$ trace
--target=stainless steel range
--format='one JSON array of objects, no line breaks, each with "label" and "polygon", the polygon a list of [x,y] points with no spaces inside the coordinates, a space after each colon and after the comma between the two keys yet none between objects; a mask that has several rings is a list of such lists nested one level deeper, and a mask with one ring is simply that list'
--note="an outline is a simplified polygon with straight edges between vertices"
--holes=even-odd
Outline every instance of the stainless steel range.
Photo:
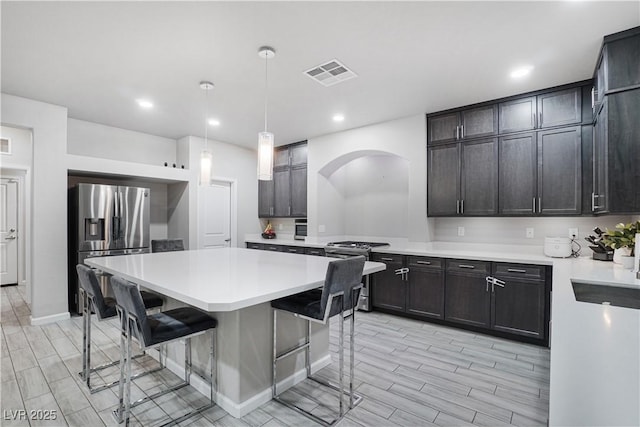
[{"label": "stainless steel range", "polygon": [[[325,253],[327,257],[342,258],[347,258],[362,255],[369,261],[371,250],[374,247],[389,246],[389,243],[377,242],[345,241],[327,243],[325,247]],[[369,276],[367,275],[365,279],[358,303],[358,309],[364,311],[371,311],[370,291]]]}]

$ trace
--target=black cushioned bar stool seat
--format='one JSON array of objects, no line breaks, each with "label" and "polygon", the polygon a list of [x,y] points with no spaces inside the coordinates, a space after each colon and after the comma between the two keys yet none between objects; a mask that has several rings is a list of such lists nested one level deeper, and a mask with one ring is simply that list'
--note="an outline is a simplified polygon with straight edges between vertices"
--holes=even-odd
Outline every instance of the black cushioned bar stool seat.
[{"label": "black cushioned bar stool seat", "polygon": [[[344,416],[343,398],[346,394],[350,398],[349,408],[353,408],[363,399],[353,393],[354,359],[354,331],[355,309],[359,296],[365,260],[364,255],[345,259],[336,260],[329,263],[323,287],[319,289],[314,289],[272,301],[273,317],[272,397],[277,401],[295,410],[324,425],[333,425]],[[277,390],[277,362],[304,349],[305,354],[307,377],[314,381],[339,391],[339,414],[330,422],[287,401],[280,399]],[[339,386],[311,377],[309,346],[310,348],[311,322],[326,324],[329,319],[340,314],[339,329],[340,333],[339,352]],[[284,311],[307,320],[307,335],[304,343],[281,354],[277,354],[277,318],[276,314],[278,310]],[[350,312],[351,321],[350,358],[350,377],[349,392],[345,391],[343,387],[344,353],[344,321],[346,312]],[[320,406],[325,406],[321,402],[317,402]]]},{"label": "black cushioned bar stool seat", "polygon": [[[113,366],[120,362],[116,361],[92,368],[90,363],[91,355],[91,314],[95,313],[99,321],[115,317],[117,313],[116,306],[116,299],[111,297],[105,297],[102,292],[96,272],[92,269],[85,265],[79,264],[76,267],[80,286],[79,293],[82,301],[83,323],[83,370],[79,374],[86,384],[91,393],[95,393],[118,384],[118,380],[95,387],[91,387],[91,373]],[[163,298],[155,293],[144,291],[140,291],[145,309],[151,309],[160,308],[164,303]],[[134,376],[136,377],[147,374],[155,370],[145,372]]]},{"label": "black cushioned bar stool seat", "polygon": [[[217,320],[206,313],[193,307],[183,307],[148,315],[145,310],[141,294],[137,286],[119,277],[112,277],[111,282],[117,301],[117,308],[122,320],[120,381],[118,409],[114,413],[118,422],[124,422],[129,423],[130,409],[136,406],[185,386],[189,384],[192,369],[191,356],[191,338],[211,330],[210,367],[210,376],[207,380],[210,385],[210,402],[203,406],[170,422],[171,425],[180,423],[184,420],[213,406],[216,391],[215,368],[215,348]],[[185,377],[183,382],[131,403],[131,340],[134,335],[142,349],[159,346],[181,339],[185,339]]]}]

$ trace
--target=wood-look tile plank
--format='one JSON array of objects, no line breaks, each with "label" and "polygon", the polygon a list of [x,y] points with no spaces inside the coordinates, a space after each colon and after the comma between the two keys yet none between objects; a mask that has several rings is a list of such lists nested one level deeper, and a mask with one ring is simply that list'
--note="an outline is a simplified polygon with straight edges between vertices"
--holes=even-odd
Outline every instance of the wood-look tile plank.
[{"label": "wood-look tile plank", "polygon": [[89,427],[87,426],[95,427],[106,426],[102,420],[97,413],[92,407],[89,407],[72,414],[66,415],[66,419],[70,427]]},{"label": "wood-look tile plank", "polygon": [[30,341],[30,346],[36,358],[39,359],[54,355],[58,355],[55,349],[51,344],[48,338],[46,338],[42,340],[36,340]]},{"label": "wood-look tile plank", "polygon": [[70,377],[67,377],[60,380],[48,383],[59,406],[65,415],[77,412],[91,406],[89,402],[84,395],[74,380]]},{"label": "wood-look tile plank", "polygon": [[497,386],[497,385],[485,380],[463,375],[457,372],[452,372],[435,368],[424,365],[419,368],[419,370],[441,378],[461,385],[484,390],[490,392],[494,392]]},{"label": "wood-look tile plank", "polygon": [[471,387],[447,380],[420,370],[414,370],[403,367],[399,367],[395,372],[397,375],[412,378],[424,382],[424,387],[439,387],[461,395],[466,396],[471,391]]},{"label": "wood-look tile plank", "polygon": [[433,421],[439,412],[435,409],[394,393],[376,388],[367,384],[364,384],[358,388],[358,392],[371,399],[390,405],[424,419],[428,421]]},{"label": "wood-look tile plank", "polygon": [[440,412],[434,421],[434,424],[444,427],[453,427],[468,426],[472,426],[473,424],[467,422],[456,417],[443,412]]},{"label": "wood-look tile plank", "polygon": [[349,411],[349,418],[354,420],[359,423],[365,426],[389,426],[387,427],[402,426],[393,422],[393,421],[375,414],[363,408],[360,405],[355,408]]},{"label": "wood-look tile plank", "polygon": [[455,402],[454,399],[448,398],[442,398],[436,395],[438,394],[432,392],[433,388],[427,388],[423,391],[414,391],[398,385],[394,385],[390,390],[392,392],[427,405],[441,412],[447,413],[467,422],[471,422],[476,412]]},{"label": "wood-look tile plank", "polygon": [[548,381],[543,374],[539,374],[529,370],[522,370],[509,366],[501,365],[491,368],[481,365],[472,364],[469,370],[480,372],[522,384],[530,387],[539,388],[548,388]]},{"label": "wood-look tile plank", "polygon": [[49,386],[39,367],[34,367],[22,371],[16,372],[16,377],[22,397],[25,401],[46,394],[50,392]]},{"label": "wood-look tile plank", "polygon": [[253,427],[258,427],[262,426],[266,424],[274,418],[262,409],[259,408],[242,417],[241,420]]},{"label": "wood-look tile plank", "polygon": [[21,349],[29,348],[29,344],[27,339],[24,333],[21,330],[11,334],[7,335],[5,331],[5,337],[7,345],[9,352]]},{"label": "wood-look tile plank", "polygon": [[5,426],[29,426],[29,421],[25,415],[24,419],[21,415],[25,408],[17,381],[14,378],[13,380],[2,381],[2,387],[0,387],[0,395],[1,407],[3,412],[2,425]]},{"label": "wood-look tile plank", "polygon": [[67,426],[67,422],[54,397],[50,392],[45,394],[31,399],[25,399],[25,409],[29,412],[34,411],[37,415],[37,411],[49,411],[48,414],[50,415],[49,419],[36,419],[31,419],[30,423],[32,427],[39,426],[53,426],[58,427],[63,426]]},{"label": "wood-look tile plank", "polygon": [[542,423],[546,423],[547,420],[548,408],[542,405],[531,406],[503,396],[498,396],[478,390],[471,390],[470,397],[504,408],[512,412],[521,414],[529,418],[537,420]]},{"label": "wood-look tile plank", "polygon": [[438,425],[431,422],[401,410],[397,409],[388,419],[402,426],[413,427],[432,427]]},{"label": "wood-look tile plank", "polygon": [[38,362],[30,347],[17,350],[10,351],[11,358],[13,365],[13,367],[16,372],[33,367],[38,366]]},{"label": "wood-look tile plank", "polygon": [[507,426],[511,425],[510,423],[491,417],[490,416],[480,412],[477,412],[475,417],[473,421],[473,425],[485,427],[494,427]]},{"label": "wood-look tile plank", "polygon": [[496,370],[487,373],[472,369],[458,368],[455,373],[466,377],[473,378],[480,383],[486,382],[488,384],[492,384],[496,386],[502,385],[506,388],[510,388],[523,391],[535,395],[539,395],[539,387],[535,384],[528,382],[526,378],[519,378],[515,377],[511,378],[505,378],[499,375],[500,371]]}]

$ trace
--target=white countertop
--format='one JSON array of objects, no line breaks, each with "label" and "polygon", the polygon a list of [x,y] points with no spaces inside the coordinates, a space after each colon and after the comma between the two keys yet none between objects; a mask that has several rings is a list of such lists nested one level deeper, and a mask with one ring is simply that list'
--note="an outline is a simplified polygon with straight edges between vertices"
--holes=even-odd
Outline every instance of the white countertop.
[{"label": "white countertop", "polygon": [[551,318],[550,426],[640,426],[640,310],[581,302],[576,301],[570,279],[588,283],[628,287],[633,286],[640,287],[640,280],[635,279],[634,273],[610,262],[595,261],[586,258],[571,260],[555,260],[553,264],[553,286]]},{"label": "white countertop", "polygon": [[[231,311],[270,301],[275,299],[318,287],[323,284],[328,263],[335,260],[331,258],[237,248],[218,248],[213,249],[90,258],[86,260],[86,264],[112,274],[117,275],[152,290],[209,312]],[[366,262],[364,271],[366,275],[383,270],[387,267],[382,263]]]}]

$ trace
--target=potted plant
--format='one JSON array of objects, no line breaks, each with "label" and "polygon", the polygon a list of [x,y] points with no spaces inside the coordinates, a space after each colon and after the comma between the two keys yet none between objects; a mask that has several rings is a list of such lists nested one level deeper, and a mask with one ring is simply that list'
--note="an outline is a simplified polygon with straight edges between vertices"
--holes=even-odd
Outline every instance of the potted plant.
[{"label": "potted plant", "polygon": [[633,268],[634,251],[636,234],[640,232],[640,221],[636,221],[628,224],[620,223],[615,226],[615,230],[606,230],[602,237],[602,242],[607,246],[615,250],[614,255],[614,262],[622,264],[629,268]]}]

